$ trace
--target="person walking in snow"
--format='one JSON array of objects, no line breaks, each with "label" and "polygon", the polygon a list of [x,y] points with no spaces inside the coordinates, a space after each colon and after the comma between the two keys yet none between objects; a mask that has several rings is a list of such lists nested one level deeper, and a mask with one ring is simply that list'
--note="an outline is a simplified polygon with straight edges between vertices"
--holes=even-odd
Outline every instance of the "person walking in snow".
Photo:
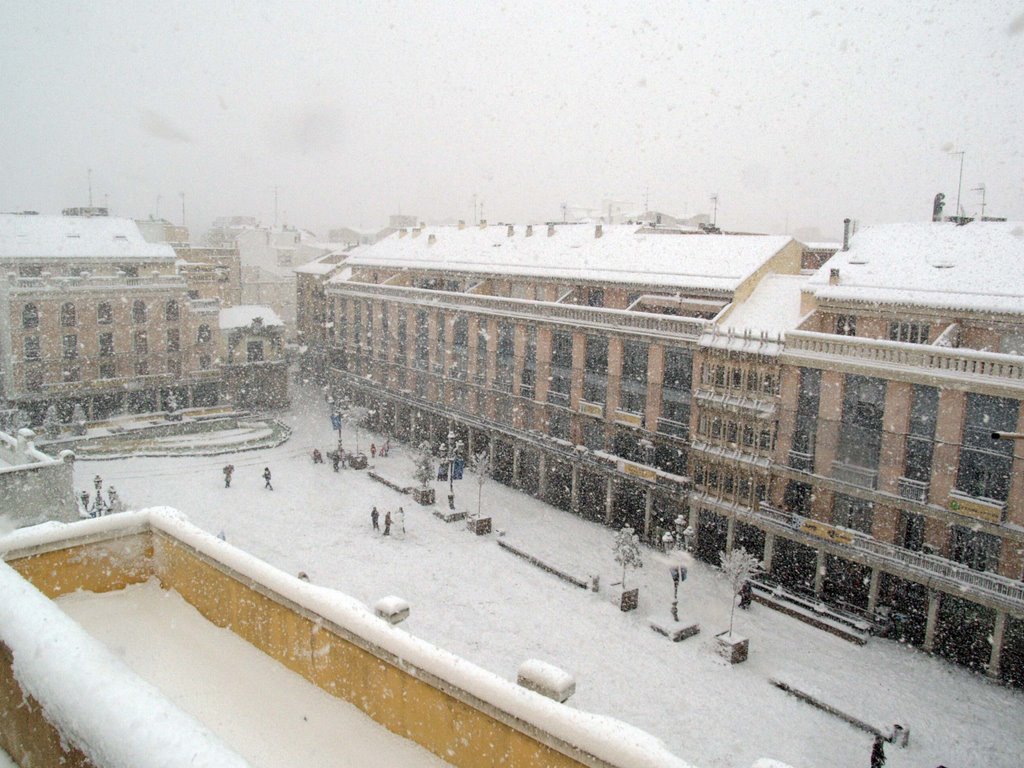
[{"label": "person walking in snow", "polygon": [[379,513],[376,507],[374,506],[371,512],[371,518],[372,526],[373,530],[378,531],[380,530],[378,520],[379,522]]},{"label": "person walking in snow", "polygon": [[377,450],[375,443],[371,443],[371,458],[376,458]]},{"label": "person walking in snow", "polygon": [[402,534],[404,535],[406,531],[405,526],[405,517],[404,508],[400,506],[397,515],[398,520],[397,521]]},{"label": "person walking in snow", "polygon": [[225,482],[225,489],[230,487],[232,475],[234,471],[234,468],[232,464],[227,464],[229,465],[224,466],[223,471]]},{"label": "person walking in snow", "polygon": [[871,768],[883,768],[886,761],[886,757],[884,751],[883,740],[880,735],[876,735],[871,752],[870,764]]},{"label": "person walking in snow", "polygon": [[89,501],[90,497],[87,491],[82,491],[80,497],[82,504],[82,511],[89,515]]},{"label": "person walking in snow", "polygon": [[265,481],[265,489],[273,490],[271,483],[271,471],[266,466],[262,475]]},{"label": "person walking in snow", "polygon": [[392,517],[389,509],[386,513],[385,518],[383,536],[390,536],[390,530],[392,522]]},{"label": "person walking in snow", "polygon": [[390,450],[390,440],[391,439],[387,438],[384,445],[382,448],[381,455],[384,457],[388,457]]},{"label": "person walking in snow", "polygon": [[321,453],[318,449],[314,448],[312,452],[312,459],[314,464],[323,464],[323,458]]},{"label": "person walking in snow", "polygon": [[337,450],[329,453],[329,457],[331,458],[332,462],[333,471],[338,473],[340,462],[340,456]]},{"label": "person walking in snow", "polygon": [[745,580],[742,585],[739,592],[739,607],[742,609],[749,609],[751,604],[753,595],[752,586],[749,580]]}]

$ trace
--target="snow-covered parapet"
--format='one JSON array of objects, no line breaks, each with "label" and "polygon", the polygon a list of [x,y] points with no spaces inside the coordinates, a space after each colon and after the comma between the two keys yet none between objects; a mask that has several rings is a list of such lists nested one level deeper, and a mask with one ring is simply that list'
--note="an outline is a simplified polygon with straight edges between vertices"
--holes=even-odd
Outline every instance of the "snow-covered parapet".
[{"label": "snow-covered parapet", "polygon": [[564,702],[575,693],[576,686],[575,679],[568,673],[557,667],[545,662],[534,659],[529,659],[520,665],[517,675],[517,681],[520,686],[536,692],[560,702]]},{"label": "snow-covered parapet", "polygon": [[0,641],[11,651],[13,673],[24,695],[34,698],[63,739],[82,750],[92,765],[131,768],[168,768],[175,766],[243,767],[249,764],[220,741],[211,731],[165,698],[157,689],[137,677],[124,663],[6,564],[0,561]]}]

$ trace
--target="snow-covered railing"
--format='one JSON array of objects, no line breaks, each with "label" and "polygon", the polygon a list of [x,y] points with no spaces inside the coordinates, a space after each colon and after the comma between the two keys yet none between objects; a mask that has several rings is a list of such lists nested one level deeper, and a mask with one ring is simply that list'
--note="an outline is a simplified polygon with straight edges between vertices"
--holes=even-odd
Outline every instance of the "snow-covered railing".
[{"label": "snow-covered railing", "polygon": [[[839,550],[848,549],[860,554],[875,562],[882,561],[913,572],[917,581],[934,586],[942,585],[953,594],[965,594],[986,595],[1018,609],[1024,608],[1024,583],[992,573],[976,570],[936,555],[910,550],[877,540],[861,532],[836,526],[830,526],[840,531],[848,544],[829,539],[828,546]],[[762,502],[759,511],[737,507],[737,513],[792,530],[799,530],[808,519],[797,514],[786,512]]]},{"label": "snow-covered railing", "polygon": [[998,380],[999,384],[1024,389],[1024,357],[1013,355],[856,337],[834,335],[805,331],[789,331],[786,336],[785,349],[782,355],[783,361],[798,364],[805,361],[818,360],[832,364],[842,361],[873,365],[891,372],[895,368],[923,370],[933,375],[951,378],[972,377],[989,380]]},{"label": "snow-covered railing", "polygon": [[38,290],[42,289],[65,290],[69,288],[106,290],[114,288],[139,287],[155,288],[160,287],[182,287],[187,283],[182,275],[157,273],[153,275],[132,277],[123,275],[46,275],[39,277],[31,277],[9,276],[10,287],[14,290]]},{"label": "snow-covered railing", "polygon": [[451,310],[469,310],[490,314],[597,328],[615,328],[636,333],[664,335],[697,339],[707,323],[699,319],[628,311],[617,309],[599,308],[484,295],[473,295],[399,286],[349,282],[328,285],[326,293],[364,298],[386,298],[401,302],[427,304]]}]

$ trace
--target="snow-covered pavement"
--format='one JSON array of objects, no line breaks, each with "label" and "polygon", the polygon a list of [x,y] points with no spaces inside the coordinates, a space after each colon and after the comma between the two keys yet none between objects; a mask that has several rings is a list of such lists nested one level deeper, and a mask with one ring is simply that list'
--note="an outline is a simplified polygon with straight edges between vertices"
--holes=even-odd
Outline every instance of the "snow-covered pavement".
[{"label": "snow-covered pavement", "polygon": [[[532,657],[555,664],[576,676],[577,692],[567,705],[621,719],[661,737],[673,752],[701,767],[745,768],[761,757],[773,757],[798,768],[868,765],[871,737],[777,690],[767,682],[774,677],[811,692],[855,716],[884,728],[901,721],[912,729],[909,749],[887,748],[887,768],[948,765],[1018,768],[1024,749],[1024,695],[897,643],[875,639],[860,648],[760,606],[736,614],[736,631],[751,638],[750,661],[730,668],[711,651],[712,635],[728,627],[729,592],[721,574],[699,563],[681,588],[680,613],[702,624],[701,634],[676,645],[649,629],[648,615],[668,617],[672,585],[665,559],[645,549],[645,568],[626,578],[641,587],[641,610],[625,615],[609,602],[607,591],[595,594],[567,584],[497,547],[494,536],[475,537],[460,524],[445,524],[408,498],[371,480],[366,473],[311,464],[311,449],[325,451],[335,443],[326,406],[316,392],[297,390],[292,411],[280,417],[294,429],[291,440],[276,448],[217,457],[171,457],[77,462],[76,490],[91,489],[94,474],[116,487],[130,509],[162,504],[179,508],[194,523],[288,572],[306,571],[313,582],[338,589],[370,605],[385,594],[408,599],[413,611],[403,628],[512,680],[521,661]],[[604,586],[620,577],[612,558],[613,531],[558,510],[492,481],[483,486],[483,508],[513,543],[576,575],[600,574]],[[411,450],[393,443],[391,456],[370,461],[386,476],[412,486]],[[381,512],[405,508],[406,533],[384,537],[371,529],[370,510],[375,504]],[[455,487],[460,508],[476,509],[477,484],[470,473]],[[222,465],[231,462],[236,469],[230,490],[223,487]],[[262,468],[272,469],[274,491],[263,489]],[[354,433],[345,431],[345,448],[354,447]],[[365,450],[373,437],[364,432],[359,442]]]}]

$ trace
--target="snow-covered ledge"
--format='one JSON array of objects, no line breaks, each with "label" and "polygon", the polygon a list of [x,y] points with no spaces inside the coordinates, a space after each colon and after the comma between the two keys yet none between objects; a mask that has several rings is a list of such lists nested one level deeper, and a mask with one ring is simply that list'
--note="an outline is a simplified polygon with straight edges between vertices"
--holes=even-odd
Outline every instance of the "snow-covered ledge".
[{"label": "snow-covered ledge", "polygon": [[425,683],[466,704],[481,713],[511,727],[584,765],[626,768],[687,768],[690,764],[671,754],[657,737],[617,720],[576,710],[535,693],[414,636],[374,614],[366,605],[340,592],[308,583],[280,570],[194,526],[173,510],[161,508],[82,521],[68,525],[54,524],[16,531],[0,539],[0,552],[10,558],[75,546],[83,540],[99,541],[145,530],[155,532],[153,564],[154,574],[160,576],[165,544],[188,547],[221,571],[305,615],[313,615],[322,627]]},{"label": "snow-covered ledge", "polygon": [[[62,738],[82,751],[93,765],[130,768],[162,768],[185,765],[224,768],[248,766],[247,762],[223,744],[210,730],[165,698],[157,689],[140,679],[127,666],[4,562],[0,562],[0,642],[11,653],[13,674],[24,695],[36,701]],[[46,526],[49,531],[66,526]]]}]

